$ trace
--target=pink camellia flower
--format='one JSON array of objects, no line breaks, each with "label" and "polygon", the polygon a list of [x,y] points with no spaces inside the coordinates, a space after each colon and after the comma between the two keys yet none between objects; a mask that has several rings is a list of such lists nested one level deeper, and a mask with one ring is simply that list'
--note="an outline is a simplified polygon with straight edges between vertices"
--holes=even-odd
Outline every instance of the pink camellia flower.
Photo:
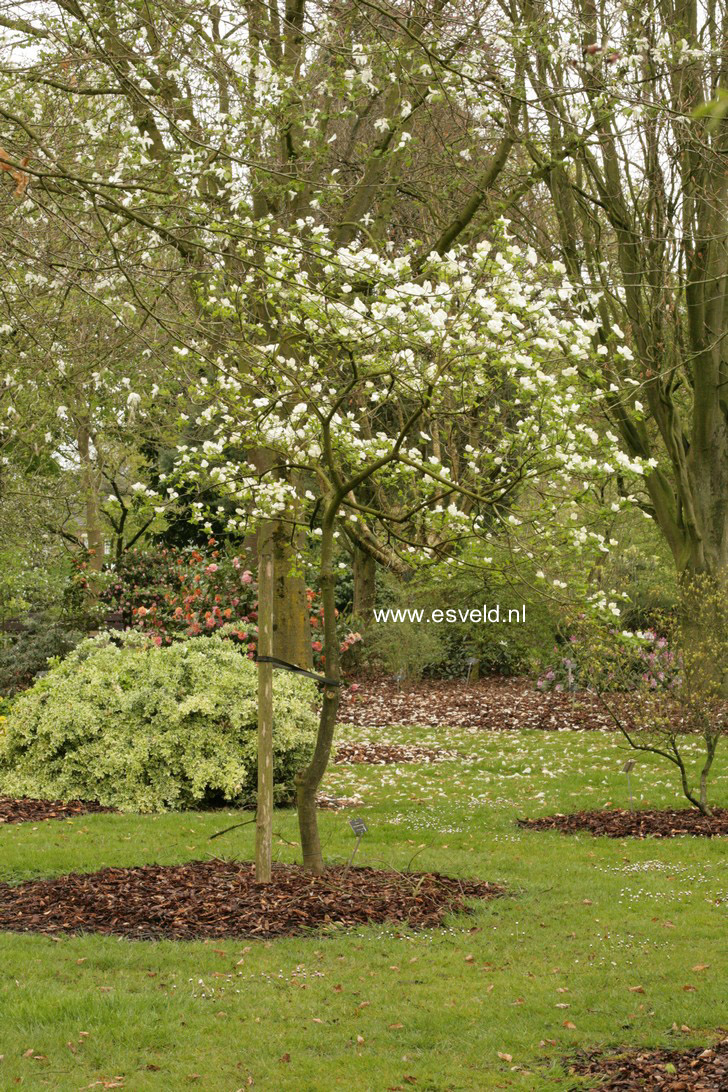
[{"label": "pink camellia flower", "polygon": [[313,641],[311,646],[313,650],[317,652],[321,651],[323,646],[321,641]]},{"label": "pink camellia flower", "polygon": [[205,572],[208,573],[213,573],[217,571],[219,567],[216,563],[211,563],[206,567]]},{"label": "pink camellia flower", "polygon": [[251,571],[245,570],[242,574],[241,579],[242,584],[251,584],[253,581],[253,577]]},{"label": "pink camellia flower", "polygon": [[241,564],[240,560],[238,557],[234,557],[232,560],[233,567],[236,569],[239,569]]}]

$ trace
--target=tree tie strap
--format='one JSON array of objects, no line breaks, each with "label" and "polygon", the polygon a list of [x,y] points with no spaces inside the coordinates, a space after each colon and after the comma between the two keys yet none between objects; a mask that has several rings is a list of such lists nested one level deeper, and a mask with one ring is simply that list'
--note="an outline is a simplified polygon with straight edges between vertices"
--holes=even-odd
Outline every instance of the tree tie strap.
[{"label": "tree tie strap", "polygon": [[317,682],[318,686],[339,687],[346,685],[343,681],[330,679],[303,668],[297,666],[273,656],[257,656],[253,658],[255,663],[270,663],[275,667],[279,667],[284,669],[310,678]]}]

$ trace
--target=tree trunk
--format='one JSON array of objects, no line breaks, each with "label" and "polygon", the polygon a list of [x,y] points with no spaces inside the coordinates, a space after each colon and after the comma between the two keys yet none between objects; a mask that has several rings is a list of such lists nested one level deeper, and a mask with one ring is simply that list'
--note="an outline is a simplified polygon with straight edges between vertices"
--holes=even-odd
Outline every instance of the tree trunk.
[{"label": "tree trunk", "polygon": [[[316,794],[327,767],[332,746],[339,700],[339,686],[326,686],[323,691],[322,704],[314,753],[308,766],[297,775],[297,806],[304,867],[318,876],[325,871],[317,823]],[[324,644],[326,677],[337,682],[340,680],[339,650],[335,600],[336,577],[333,561],[334,545],[335,503],[328,501],[322,523],[320,582],[321,595],[324,612]]]},{"label": "tree trunk", "polygon": [[[259,663],[257,668],[258,674],[258,748],[257,752],[258,782],[256,819],[255,877],[256,883],[269,883],[271,879],[272,857],[273,777],[273,689],[272,678],[273,666],[269,663]],[[258,635],[257,650],[259,656],[271,656],[273,652],[274,598],[273,592],[274,574],[273,533],[271,525],[267,522],[258,531]]]},{"label": "tree trunk", "polygon": [[353,618],[365,628],[372,623],[376,599],[376,561],[372,555],[355,545],[353,560]]},{"label": "tree trunk", "polygon": [[313,664],[312,656],[310,622],[305,580],[302,572],[297,570],[297,555],[291,543],[289,528],[285,523],[277,522],[273,534],[274,568],[275,573],[274,588],[273,654],[281,659],[304,668],[311,668]]}]

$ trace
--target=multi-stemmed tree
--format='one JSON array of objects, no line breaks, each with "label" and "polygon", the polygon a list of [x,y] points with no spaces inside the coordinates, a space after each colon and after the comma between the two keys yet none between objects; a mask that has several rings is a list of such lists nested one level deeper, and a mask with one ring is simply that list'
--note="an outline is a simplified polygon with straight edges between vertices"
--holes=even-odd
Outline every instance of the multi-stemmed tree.
[{"label": "multi-stemmed tree", "polygon": [[610,329],[624,328],[627,341],[620,355],[607,354],[592,382],[604,391],[606,410],[628,451],[644,459],[655,457],[658,463],[646,477],[644,503],[670,546],[679,574],[708,573],[718,578],[728,566],[728,350],[726,346],[728,266],[728,119],[717,107],[728,86],[728,11],[724,3],[702,5],[694,0],[674,4],[659,0],[648,8],[628,0],[586,0],[564,5],[526,1],[513,7],[513,33],[530,43],[526,64],[527,95],[522,108],[523,146],[543,180],[533,189],[540,213],[525,220],[514,208],[514,219],[542,255],[560,254],[573,283],[600,297],[594,313],[603,339]]}]

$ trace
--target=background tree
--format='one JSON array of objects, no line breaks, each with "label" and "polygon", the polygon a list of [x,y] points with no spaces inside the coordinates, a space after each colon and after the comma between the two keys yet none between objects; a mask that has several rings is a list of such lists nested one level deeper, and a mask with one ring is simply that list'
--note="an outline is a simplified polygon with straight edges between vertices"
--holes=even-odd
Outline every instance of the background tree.
[{"label": "background tree", "polygon": [[[523,204],[513,207],[519,229],[542,255],[559,253],[573,282],[601,294],[596,310],[603,363],[590,379],[604,393],[607,414],[631,454],[659,460],[645,479],[644,504],[665,536],[680,574],[722,573],[728,564],[728,425],[726,333],[726,291],[728,267],[728,121],[705,107],[727,89],[728,19],[725,3],[703,7],[692,0],[676,5],[659,0],[650,6],[604,0],[557,6],[528,0],[515,8],[514,33],[529,40],[526,96],[521,117],[525,147],[542,179],[532,197],[540,202],[541,214],[531,221]],[[625,329],[629,342],[619,352],[610,352],[614,330]]]}]

